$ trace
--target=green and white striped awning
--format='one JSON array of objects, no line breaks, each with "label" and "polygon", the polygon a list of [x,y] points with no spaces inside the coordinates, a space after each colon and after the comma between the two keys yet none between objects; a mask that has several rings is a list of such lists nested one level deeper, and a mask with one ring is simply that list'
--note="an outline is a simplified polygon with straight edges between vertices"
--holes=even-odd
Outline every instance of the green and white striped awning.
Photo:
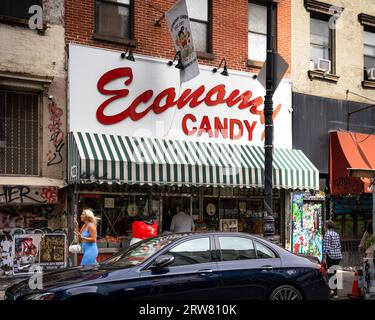
[{"label": "green and white striped awning", "polygon": [[[148,138],[139,138],[89,133],[71,132],[68,136],[68,144],[69,154],[68,163],[70,183],[100,182],[115,183],[173,185],[239,187],[248,187],[263,188],[264,182],[264,147],[258,146],[190,141],[184,141]],[[300,150],[284,149],[274,149],[273,184],[275,188],[294,189],[319,189],[319,172],[304,154]]]}]

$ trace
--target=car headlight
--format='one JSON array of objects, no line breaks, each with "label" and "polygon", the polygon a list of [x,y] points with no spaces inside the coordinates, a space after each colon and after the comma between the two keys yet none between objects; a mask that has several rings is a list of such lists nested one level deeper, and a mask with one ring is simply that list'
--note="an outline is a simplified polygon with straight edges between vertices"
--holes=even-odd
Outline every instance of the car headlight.
[{"label": "car headlight", "polygon": [[55,295],[54,293],[46,292],[42,293],[38,293],[29,295],[24,298],[26,300],[54,300],[56,296]]}]

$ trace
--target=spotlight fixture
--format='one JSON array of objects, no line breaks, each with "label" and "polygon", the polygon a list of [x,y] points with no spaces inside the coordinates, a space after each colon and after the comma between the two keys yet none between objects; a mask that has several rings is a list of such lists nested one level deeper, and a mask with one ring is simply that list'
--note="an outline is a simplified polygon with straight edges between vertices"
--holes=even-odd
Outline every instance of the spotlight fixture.
[{"label": "spotlight fixture", "polygon": [[133,49],[132,49],[129,47],[128,46],[126,52],[122,52],[121,54],[121,58],[123,59],[127,58],[126,59],[134,62],[135,60],[135,59],[133,55]]},{"label": "spotlight fixture", "polygon": [[171,67],[176,60],[178,56],[178,61],[175,67],[176,68],[181,69],[179,70],[184,70],[185,68],[182,63],[181,55],[180,51],[177,51],[174,57],[173,61],[169,61],[168,63],[169,67],[170,65]]},{"label": "spotlight fixture", "polygon": [[227,66],[225,58],[223,58],[220,63],[218,67],[217,68],[213,68],[212,72],[216,73],[221,67],[222,63],[224,62],[223,72],[222,70],[221,74],[224,76],[229,76],[228,69],[227,71]]}]

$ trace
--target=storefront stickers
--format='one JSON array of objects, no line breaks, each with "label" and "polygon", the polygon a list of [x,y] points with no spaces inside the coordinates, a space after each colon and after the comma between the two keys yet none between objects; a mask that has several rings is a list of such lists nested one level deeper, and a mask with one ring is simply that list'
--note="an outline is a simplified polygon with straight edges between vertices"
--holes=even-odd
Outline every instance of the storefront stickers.
[{"label": "storefront stickers", "polygon": [[[230,76],[226,77],[212,71],[212,67],[200,66],[200,75],[192,80],[180,85],[179,80],[179,70],[168,65],[166,60],[137,56],[134,62],[121,59],[120,52],[93,48],[71,44],[69,50],[69,83],[70,125],[71,131],[76,131],[140,137],[147,137],[218,142],[243,143],[254,145],[264,145],[264,126],[263,105],[265,90],[249,73],[229,70]],[[292,148],[291,114],[291,88],[290,81],[284,79],[274,95],[274,146],[281,148]]]}]

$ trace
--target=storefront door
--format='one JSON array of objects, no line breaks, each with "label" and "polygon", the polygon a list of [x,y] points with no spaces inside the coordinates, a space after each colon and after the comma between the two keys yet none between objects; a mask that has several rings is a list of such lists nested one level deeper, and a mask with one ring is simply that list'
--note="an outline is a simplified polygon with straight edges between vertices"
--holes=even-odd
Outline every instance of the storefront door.
[{"label": "storefront door", "polygon": [[170,225],[173,217],[178,211],[178,210],[183,208],[191,214],[192,198],[190,194],[182,194],[178,195],[167,195],[162,197],[162,219],[161,223],[162,227],[161,232],[170,231]]}]

